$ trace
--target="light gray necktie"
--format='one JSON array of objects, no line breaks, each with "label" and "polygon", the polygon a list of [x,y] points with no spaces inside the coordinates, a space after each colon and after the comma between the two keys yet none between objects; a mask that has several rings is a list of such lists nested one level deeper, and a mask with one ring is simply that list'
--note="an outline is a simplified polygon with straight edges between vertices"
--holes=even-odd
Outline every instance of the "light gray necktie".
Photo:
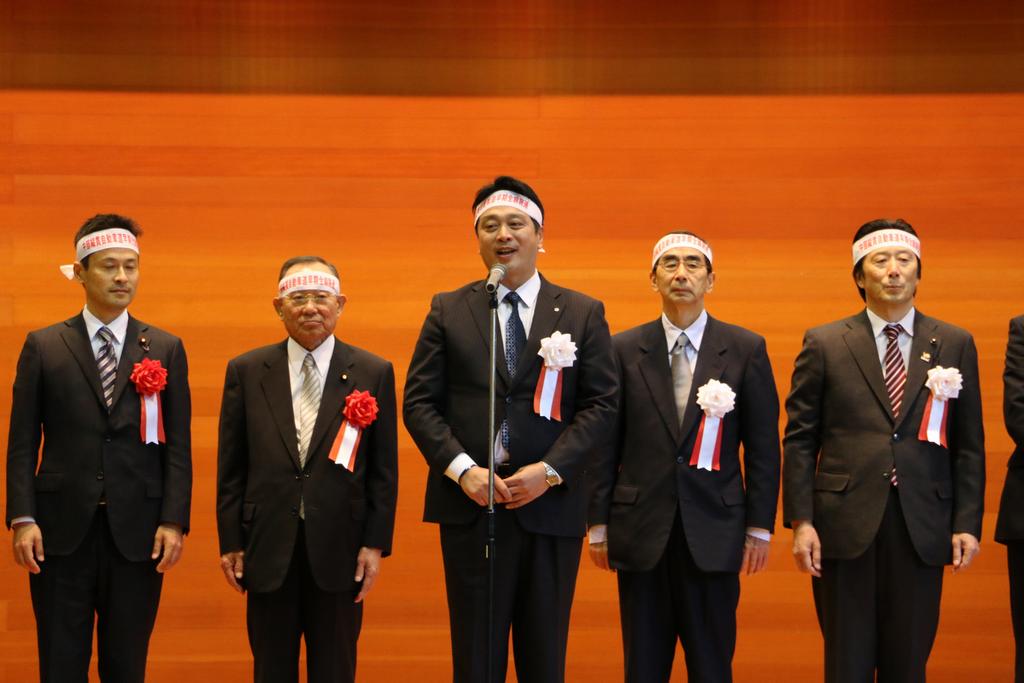
[{"label": "light gray necktie", "polygon": [[692,373],[685,349],[690,343],[685,333],[681,333],[671,351],[671,370],[675,400],[679,420],[681,425],[688,400],[692,382]]},{"label": "light gray necktie", "polygon": [[310,441],[319,409],[321,398],[320,378],[312,354],[307,353],[303,361],[302,370],[302,388],[299,400],[299,416],[298,447],[300,464],[303,468],[306,463]]}]

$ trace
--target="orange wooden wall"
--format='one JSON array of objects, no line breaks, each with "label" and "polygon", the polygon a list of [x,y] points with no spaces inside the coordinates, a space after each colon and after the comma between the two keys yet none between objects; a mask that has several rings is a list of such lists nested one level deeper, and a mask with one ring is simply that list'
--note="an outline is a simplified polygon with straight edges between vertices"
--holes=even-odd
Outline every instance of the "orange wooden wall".
[{"label": "orange wooden wall", "polygon": [[[1012,655],[1004,550],[990,539],[1010,443],[1001,423],[1001,375],[1007,320],[1024,311],[1020,232],[1024,219],[1024,5],[1016,1],[868,0],[688,3],[532,0],[513,5],[449,2],[340,3],[333,0],[94,0],[0,0],[0,389],[10,386],[24,333],[76,313],[83,295],[55,269],[72,256],[72,236],[85,217],[112,210],[135,217],[144,228],[142,285],[132,314],[182,335],[190,354],[195,468],[193,527],[184,558],[167,582],[151,651],[149,681],[245,681],[250,670],[242,601],[218,573],[214,517],[216,423],[225,362],[240,352],[284,337],[270,306],[279,265],[288,256],[316,251],[338,264],[349,301],[338,330],[342,337],[394,360],[400,385],[431,294],[481,276],[468,206],[476,188],[500,172],[531,181],[547,205],[545,276],[603,299],[614,332],[653,318],[659,306],[646,281],[650,244],[664,231],[687,227],[707,237],[715,247],[717,284],[707,303],[712,314],[764,333],[783,397],[804,328],[857,311],[860,303],[850,277],[849,242],[857,225],[881,215],[909,219],[923,236],[925,266],[918,307],[973,331],[979,347],[989,460],[983,553],[968,573],[947,579],[930,681],[1009,681]],[[419,523],[426,466],[401,428],[401,478],[396,547],[368,604],[360,652],[361,681],[449,680],[447,619],[436,528]],[[821,650],[807,577],[796,572],[789,554],[790,532],[779,530],[767,574],[743,580],[736,671],[738,681],[820,681]],[[568,680],[619,681],[621,658],[614,578],[583,562],[573,609]],[[36,676],[34,627],[25,577],[0,547],[0,681],[27,682]],[[0,391],[0,424],[9,420],[10,393]]]},{"label": "orange wooden wall", "polygon": [[[878,216],[903,216],[923,234],[925,265],[919,307],[974,331],[980,351],[989,457],[986,525],[982,556],[968,573],[948,579],[931,679],[1007,680],[1011,654],[1004,551],[990,539],[1009,443],[1001,424],[1001,370],[1007,319],[1023,309],[1019,228],[1024,207],[1018,188],[1024,165],[1024,98],[1017,96],[670,97],[533,97],[511,98],[304,96],[222,96],[5,91],[0,94],[0,263],[0,386],[9,386],[24,333],[77,312],[83,295],[55,269],[72,254],[71,236],[84,218],[100,210],[134,216],[144,228],[142,286],[132,313],[181,334],[190,353],[195,465],[194,525],[182,563],[169,577],[153,642],[151,680],[244,680],[249,668],[242,602],[219,577],[214,522],[215,432],[224,365],[231,356],[284,335],[270,307],[279,262],[296,253],[317,252],[338,263],[349,302],[340,323],[340,336],[394,360],[400,385],[430,294],[481,276],[468,205],[477,186],[502,171],[531,180],[548,207],[547,250],[539,263],[548,278],[604,299],[614,332],[655,317],[659,303],[646,284],[649,246],[664,230],[696,229],[716,247],[717,286],[707,303],[712,314],[765,333],[782,395],[805,327],[857,311],[859,301],[849,275],[849,240],[859,223]],[[447,624],[436,528],[419,523],[425,466],[402,429],[400,501],[396,548],[368,605],[359,669],[363,680],[446,680],[448,673]],[[788,531],[777,534],[768,574],[744,580],[736,668],[740,681],[818,680],[820,650],[807,579],[793,570]],[[614,580],[584,562],[574,609],[569,655],[570,680],[616,680],[621,665]],[[0,554],[0,671],[11,681],[29,681],[35,669],[33,625],[25,576]],[[9,393],[0,398],[0,422],[9,416]]]}]

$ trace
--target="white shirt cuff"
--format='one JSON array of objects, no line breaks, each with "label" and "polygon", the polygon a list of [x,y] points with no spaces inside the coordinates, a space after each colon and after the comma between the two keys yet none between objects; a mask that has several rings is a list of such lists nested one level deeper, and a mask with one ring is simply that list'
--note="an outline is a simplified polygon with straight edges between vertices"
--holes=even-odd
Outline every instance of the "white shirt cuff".
[{"label": "white shirt cuff", "polygon": [[466,453],[462,452],[456,456],[445,470],[445,475],[458,484],[461,476],[465,471],[476,464],[474,460]]},{"label": "white shirt cuff", "polygon": [[771,533],[765,529],[753,527],[746,527],[746,535],[764,541],[771,541]]},{"label": "white shirt cuff", "polygon": [[607,524],[597,524],[592,526],[588,530],[588,538],[589,544],[603,543],[607,541]]},{"label": "white shirt cuff", "polygon": [[33,517],[29,516],[20,516],[22,517],[17,517],[11,520],[11,529],[20,524],[28,524],[26,523],[34,524],[37,522]]}]

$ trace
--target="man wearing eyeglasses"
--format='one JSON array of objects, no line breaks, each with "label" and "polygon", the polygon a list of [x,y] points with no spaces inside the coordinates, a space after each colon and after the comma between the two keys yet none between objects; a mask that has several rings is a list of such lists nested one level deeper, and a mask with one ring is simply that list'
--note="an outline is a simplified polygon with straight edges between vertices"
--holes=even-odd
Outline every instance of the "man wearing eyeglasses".
[{"label": "man wearing eyeglasses", "polygon": [[274,307],[288,334],[288,340],[245,353],[228,363],[219,427],[217,515],[222,569],[229,586],[247,595],[247,624],[257,683],[297,680],[300,639],[305,638],[308,680],[312,683],[350,682],[355,679],[356,645],[362,623],[362,603],[379,575],[381,558],[390,554],[397,492],[397,448],[394,374],[391,362],[338,340],[333,334],[345,304],[336,267],[318,256],[289,258],[282,267]]},{"label": "man wearing eyeglasses", "polygon": [[617,570],[626,682],[669,682],[677,640],[683,645],[689,681],[731,682],[731,664],[736,641],[736,612],[740,589],[739,573],[755,574],[766,567],[778,496],[780,464],[778,432],[779,403],[764,337],[708,316],[703,302],[715,283],[710,245],[692,232],[674,232],[659,239],[652,252],[651,288],[661,296],[661,317],[612,337],[620,385],[618,427],[594,465],[589,537],[590,558],[601,568]]}]

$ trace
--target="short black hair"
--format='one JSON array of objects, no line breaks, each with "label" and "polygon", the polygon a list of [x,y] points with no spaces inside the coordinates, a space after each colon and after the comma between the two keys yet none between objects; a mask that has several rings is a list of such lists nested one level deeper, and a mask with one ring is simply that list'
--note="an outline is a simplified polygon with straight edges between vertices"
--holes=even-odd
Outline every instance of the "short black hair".
[{"label": "short black hair", "polygon": [[281,267],[279,274],[278,280],[283,279],[288,270],[297,265],[307,263],[319,263],[327,266],[335,277],[338,278],[340,286],[340,276],[336,267],[331,263],[322,257],[313,255],[306,255],[292,257],[286,260]]},{"label": "short black hair", "polygon": [[[689,235],[707,244],[709,244],[706,240],[695,233],[690,231],[672,231],[665,234]],[[714,272],[713,271],[711,260],[705,255],[703,255],[706,267],[709,274]],[[652,276],[657,268],[657,261],[652,265],[651,274]],[[661,260],[659,256],[659,261]]]},{"label": "short black hair", "polygon": [[[493,182],[483,186],[476,193],[471,209],[475,211],[476,207],[490,195],[501,190],[511,191],[526,197],[537,205],[543,217],[544,211],[543,204],[536,193],[527,183],[514,177],[502,175],[495,178]],[[531,217],[536,231],[540,230],[541,226],[536,220]],[[475,221],[473,230],[477,230],[477,222]]]},{"label": "short black hair", "polygon": [[[866,235],[877,231],[893,229],[903,231],[917,236],[916,231],[908,222],[901,218],[895,219],[876,219],[863,224],[856,232],[851,243],[855,243]],[[863,273],[863,257],[854,264],[852,274],[860,296],[866,302],[866,295],[864,290],[857,282],[857,277]],[[917,278],[921,279],[922,267],[920,257],[916,257],[917,263]]]},{"label": "short black hair", "polygon": [[[142,235],[142,231],[133,219],[116,214],[97,214],[84,222],[75,235],[73,243],[76,247],[79,240],[86,235],[109,229],[121,229],[131,232],[136,238]],[[80,263],[84,269],[88,269],[89,255],[81,259]]]}]

